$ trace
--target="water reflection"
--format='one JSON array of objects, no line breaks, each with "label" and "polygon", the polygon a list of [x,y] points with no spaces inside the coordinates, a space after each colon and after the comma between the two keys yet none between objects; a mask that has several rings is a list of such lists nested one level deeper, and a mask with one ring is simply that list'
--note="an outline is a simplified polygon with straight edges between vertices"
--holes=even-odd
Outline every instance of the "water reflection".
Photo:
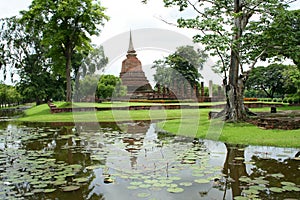
[{"label": "water reflection", "polygon": [[299,161],[295,156],[299,153],[299,149],[289,149],[269,147],[242,146],[178,136],[159,130],[155,123],[143,122],[116,124],[112,123],[98,124],[25,124],[9,122],[0,122],[0,199],[6,199],[24,197],[28,199],[162,199],[249,199],[253,198],[270,199],[298,198],[300,196]]}]

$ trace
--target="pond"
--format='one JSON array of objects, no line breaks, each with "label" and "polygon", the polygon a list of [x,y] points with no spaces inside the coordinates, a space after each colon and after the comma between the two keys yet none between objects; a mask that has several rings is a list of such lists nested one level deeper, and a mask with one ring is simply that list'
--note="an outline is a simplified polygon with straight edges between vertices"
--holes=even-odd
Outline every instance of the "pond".
[{"label": "pond", "polygon": [[108,200],[129,199],[160,199],[164,200],[175,199],[298,199],[300,195],[300,149],[256,146],[243,146],[226,144],[219,142],[191,138],[173,135],[158,129],[155,123],[141,122],[116,124],[112,123],[100,124],[96,123],[82,124],[31,124],[1,121],[0,126],[0,199],[104,199]]}]

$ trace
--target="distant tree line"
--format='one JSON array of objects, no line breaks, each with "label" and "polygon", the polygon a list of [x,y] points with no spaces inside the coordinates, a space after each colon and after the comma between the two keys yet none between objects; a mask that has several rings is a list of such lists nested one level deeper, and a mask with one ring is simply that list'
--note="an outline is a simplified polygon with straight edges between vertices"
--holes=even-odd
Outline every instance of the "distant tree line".
[{"label": "distant tree line", "polygon": [[300,98],[300,72],[296,66],[290,65],[276,64],[272,64],[266,67],[261,66],[254,68],[250,70],[249,77],[246,83],[245,97],[250,97],[271,98],[271,99],[275,98],[279,98],[283,99],[286,98],[293,99],[294,102],[299,102]]},{"label": "distant tree line", "polygon": [[0,84],[0,107],[2,108],[19,105],[19,104],[22,100],[22,98],[18,91],[17,91],[15,87],[1,83]]},{"label": "distant tree line", "polygon": [[[27,11],[20,11],[20,17],[13,17],[0,19],[0,69],[5,73],[9,71],[15,71],[19,74],[20,80],[17,84],[17,88],[26,101],[35,100],[38,105],[42,100],[53,99],[71,101],[74,88],[78,88],[79,79],[87,73],[93,73],[97,70],[105,66],[107,59],[104,55],[102,47],[96,47],[91,44],[91,36],[99,34],[105,21],[109,19],[104,13],[105,8],[101,6],[100,1],[86,0],[74,0],[70,1],[50,0],[33,0]],[[88,59],[89,55],[95,55],[94,60]]]}]

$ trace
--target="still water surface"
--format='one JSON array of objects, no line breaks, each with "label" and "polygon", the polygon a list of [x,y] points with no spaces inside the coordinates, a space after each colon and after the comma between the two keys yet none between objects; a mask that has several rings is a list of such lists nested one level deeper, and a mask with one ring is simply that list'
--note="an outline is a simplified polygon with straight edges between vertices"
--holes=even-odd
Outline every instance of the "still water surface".
[{"label": "still water surface", "polygon": [[206,140],[198,140],[181,136],[176,136],[158,129],[155,123],[143,122],[116,124],[111,123],[101,124],[85,124],[68,126],[60,124],[28,124],[12,122],[0,122],[0,199],[60,199],[64,200],[73,199],[105,199],[109,200],[132,199],[160,199],[164,200],[199,199],[300,199],[300,149],[257,146],[241,146]]}]

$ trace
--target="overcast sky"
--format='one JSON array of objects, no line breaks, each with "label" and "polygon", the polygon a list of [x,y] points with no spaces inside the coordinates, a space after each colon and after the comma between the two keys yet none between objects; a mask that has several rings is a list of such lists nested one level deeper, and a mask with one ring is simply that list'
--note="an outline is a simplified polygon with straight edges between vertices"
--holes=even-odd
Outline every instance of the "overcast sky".
[{"label": "overcast sky", "polygon": [[[104,44],[110,46],[105,48],[105,53],[108,54],[110,61],[107,71],[116,75],[118,75],[121,66],[121,62],[125,57],[128,46],[129,30],[132,29],[134,46],[138,52],[138,57],[142,62],[143,66],[147,67],[146,71],[151,68],[152,61],[158,58],[161,58],[174,50],[174,46],[170,45],[162,44],[153,45],[152,47],[148,45],[151,40],[151,35],[154,30],[154,35],[163,34],[164,41],[169,41],[167,35],[171,35],[170,41],[174,42],[178,45],[184,45],[179,42],[186,43],[190,43],[192,36],[195,35],[195,31],[184,29],[180,29],[162,22],[159,18],[167,19],[175,22],[178,17],[188,14],[178,12],[177,8],[164,8],[162,0],[149,0],[149,3],[145,5],[141,3],[141,0],[101,0],[102,5],[108,9],[104,12],[110,17],[110,21],[106,22],[99,37],[93,37],[93,43],[100,45]],[[0,0],[0,18],[13,16],[18,14],[20,10],[27,10],[32,0]],[[300,0],[297,0],[293,5],[293,9],[300,9]],[[205,79],[210,79],[211,74],[208,72],[210,75]],[[114,46],[114,51],[112,52],[111,46]],[[150,28],[152,32],[146,30]],[[168,30],[173,33],[169,34]]]}]

